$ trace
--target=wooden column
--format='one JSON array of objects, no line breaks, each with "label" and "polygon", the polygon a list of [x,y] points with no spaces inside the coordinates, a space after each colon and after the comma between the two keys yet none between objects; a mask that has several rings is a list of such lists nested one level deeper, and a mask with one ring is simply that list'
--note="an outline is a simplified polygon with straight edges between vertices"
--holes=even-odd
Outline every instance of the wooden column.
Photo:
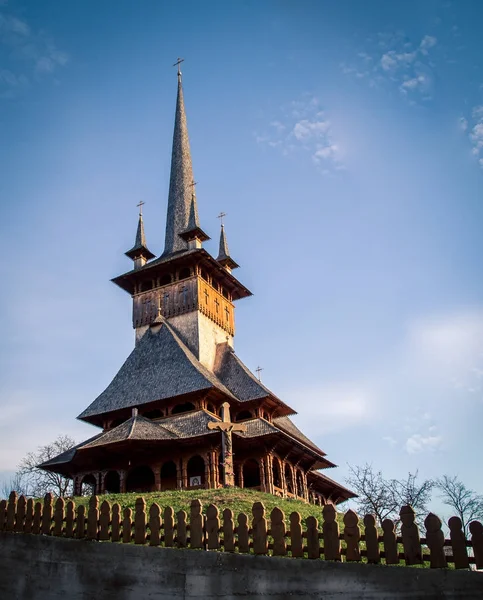
[{"label": "wooden column", "polygon": [[272,457],[269,453],[265,458],[266,470],[266,488],[267,492],[272,494],[274,493],[273,476],[273,462]]},{"label": "wooden column", "polygon": [[238,476],[240,488],[241,487],[242,489],[244,487],[243,468],[243,463],[240,463],[237,468],[238,468],[239,472],[239,478]]},{"label": "wooden column", "polygon": [[182,474],[182,489],[187,489],[188,487],[187,466],[187,461],[185,457],[182,457],[181,459],[182,471],[181,476]]},{"label": "wooden column", "polygon": [[208,452],[204,455],[205,469],[205,482],[204,487],[208,489],[212,488],[211,483],[211,473],[210,462],[211,464],[210,457],[210,452]]},{"label": "wooden column", "polygon": [[261,458],[259,464],[260,478],[262,491],[266,492],[267,490],[266,479],[266,475],[265,462],[263,458]]},{"label": "wooden column", "polygon": [[153,469],[154,474],[155,478],[155,490],[157,491],[161,491],[161,465],[157,464]]},{"label": "wooden column", "polygon": [[81,488],[80,490],[81,484],[81,477],[77,476],[76,475],[73,479],[73,490],[74,496],[80,496],[81,492]]},{"label": "wooden column", "polygon": [[283,493],[283,497],[285,498],[287,494],[287,489],[285,471],[285,463],[281,461],[280,460],[281,476],[281,482]]},{"label": "wooden column", "polygon": [[125,470],[121,470],[119,471],[120,479],[120,492],[122,493],[126,493],[126,472]]}]

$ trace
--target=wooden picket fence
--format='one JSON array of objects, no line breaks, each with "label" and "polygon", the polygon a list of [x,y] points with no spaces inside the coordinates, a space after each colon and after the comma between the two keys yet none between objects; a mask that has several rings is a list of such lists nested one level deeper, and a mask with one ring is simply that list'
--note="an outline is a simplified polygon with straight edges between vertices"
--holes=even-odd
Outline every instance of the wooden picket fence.
[{"label": "wooden picket fence", "polygon": [[288,530],[283,510],[273,508],[268,521],[262,502],[256,502],[252,509],[252,519],[242,512],[235,518],[232,509],[225,508],[221,516],[218,508],[211,503],[203,515],[201,501],[191,501],[190,516],[183,509],[175,514],[173,507],[166,507],[163,512],[158,504],[153,503],[147,512],[144,497],[137,498],[134,510],[104,501],[100,507],[97,495],[90,498],[88,511],[83,504],[76,509],[75,503],[46,494],[43,504],[11,492],[9,499],[0,501],[0,532],[39,534],[60,537],[156,546],[196,549],[315,559],[397,565],[403,562],[407,565],[428,565],[433,568],[443,568],[451,564],[457,569],[469,569],[471,564],[483,570],[483,525],[477,521],[470,523],[471,541],[465,538],[460,518],[452,517],[449,521],[450,539],[445,539],[440,518],[431,513],[425,519],[426,537],[421,539],[412,507],[406,506],[400,510],[401,526],[398,535],[394,521],[387,519],[382,523],[382,532],[378,530],[374,515],[366,515],[361,523],[357,514],[349,509],[343,516],[344,529],[340,531],[335,507],[329,504],[322,508],[322,527],[315,516],[307,517],[305,531],[299,512],[291,512]]}]

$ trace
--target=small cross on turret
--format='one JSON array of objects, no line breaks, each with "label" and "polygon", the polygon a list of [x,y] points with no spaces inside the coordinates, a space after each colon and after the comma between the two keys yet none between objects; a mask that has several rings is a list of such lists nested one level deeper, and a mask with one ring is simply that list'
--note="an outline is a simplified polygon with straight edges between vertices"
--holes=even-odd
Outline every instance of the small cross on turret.
[{"label": "small cross on turret", "polygon": [[230,406],[228,402],[222,404],[222,422],[208,422],[208,429],[219,429],[222,433],[222,447],[223,479],[223,485],[226,487],[233,487],[235,483],[232,446],[232,431],[238,431],[242,432],[246,431],[246,424],[231,422],[230,413]]},{"label": "small cross on turret", "polygon": [[181,80],[181,76],[182,74],[180,69],[180,65],[183,61],[184,63],[184,59],[178,57],[177,61],[173,64],[173,66],[177,66],[177,70],[178,80]]}]

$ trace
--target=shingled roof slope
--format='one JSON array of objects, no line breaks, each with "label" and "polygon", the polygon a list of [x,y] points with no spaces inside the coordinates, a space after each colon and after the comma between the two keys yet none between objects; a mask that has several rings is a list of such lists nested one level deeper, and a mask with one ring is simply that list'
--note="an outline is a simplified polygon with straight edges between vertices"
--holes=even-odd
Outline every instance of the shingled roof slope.
[{"label": "shingled roof slope", "polygon": [[101,432],[92,437],[87,440],[60,454],[36,466],[39,468],[46,468],[60,464],[69,463],[75,455],[77,449],[84,444],[91,442],[101,437],[104,434]]},{"label": "shingled roof slope", "polygon": [[338,489],[348,498],[354,498],[359,497],[355,493],[340,484],[319,471],[316,470],[307,472],[307,476],[314,476],[318,479],[322,481],[331,487],[334,487]]},{"label": "shingled roof slope", "polygon": [[204,389],[217,388],[231,398],[235,399],[229,390],[207,369],[201,364],[175,333],[167,323],[163,323],[158,331],[148,329],[107,388],[77,418],[83,419],[121,409],[138,406],[158,400],[170,398]]},{"label": "shingled roof slope", "polygon": [[277,417],[273,419],[274,424],[281,429],[305,445],[315,450],[324,456],[327,455],[323,451],[306,436],[302,433],[289,417],[283,416],[281,417]]}]

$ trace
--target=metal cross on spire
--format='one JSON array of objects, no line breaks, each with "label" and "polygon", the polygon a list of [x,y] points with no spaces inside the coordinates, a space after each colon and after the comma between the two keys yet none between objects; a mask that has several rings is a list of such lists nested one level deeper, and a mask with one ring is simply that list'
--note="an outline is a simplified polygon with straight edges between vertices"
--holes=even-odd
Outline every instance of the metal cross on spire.
[{"label": "metal cross on spire", "polygon": [[256,371],[259,381],[261,381],[261,371],[264,369],[259,366],[258,366],[255,371]]},{"label": "metal cross on spire", "polygon": [[195,190],[196,186],[198,183],[193,180],[191,184],[192,190],[192,196],[196,195],[195,194]]},{"label": "metal cross on spire", "polygon": [[135,206],[139,207],[139,216],[142,216],[142,206],[145,204],[142,200]]},{"label": "metal cross on spire", "polygon": [[183,61],[184,63],[184,59],[178,57],[177,61],[173,64],[173,66],[177,66],[177,72],[178,78],[180,81],[181,77],[182,73],[181,74],[180,65]]},{"label": "metal cross on spire", "polygon": [[220,212],[220,214],[216,217],[219,218],[222,226],[223,226],[223,219],[226,215],[226,213],[224,212]]}]

